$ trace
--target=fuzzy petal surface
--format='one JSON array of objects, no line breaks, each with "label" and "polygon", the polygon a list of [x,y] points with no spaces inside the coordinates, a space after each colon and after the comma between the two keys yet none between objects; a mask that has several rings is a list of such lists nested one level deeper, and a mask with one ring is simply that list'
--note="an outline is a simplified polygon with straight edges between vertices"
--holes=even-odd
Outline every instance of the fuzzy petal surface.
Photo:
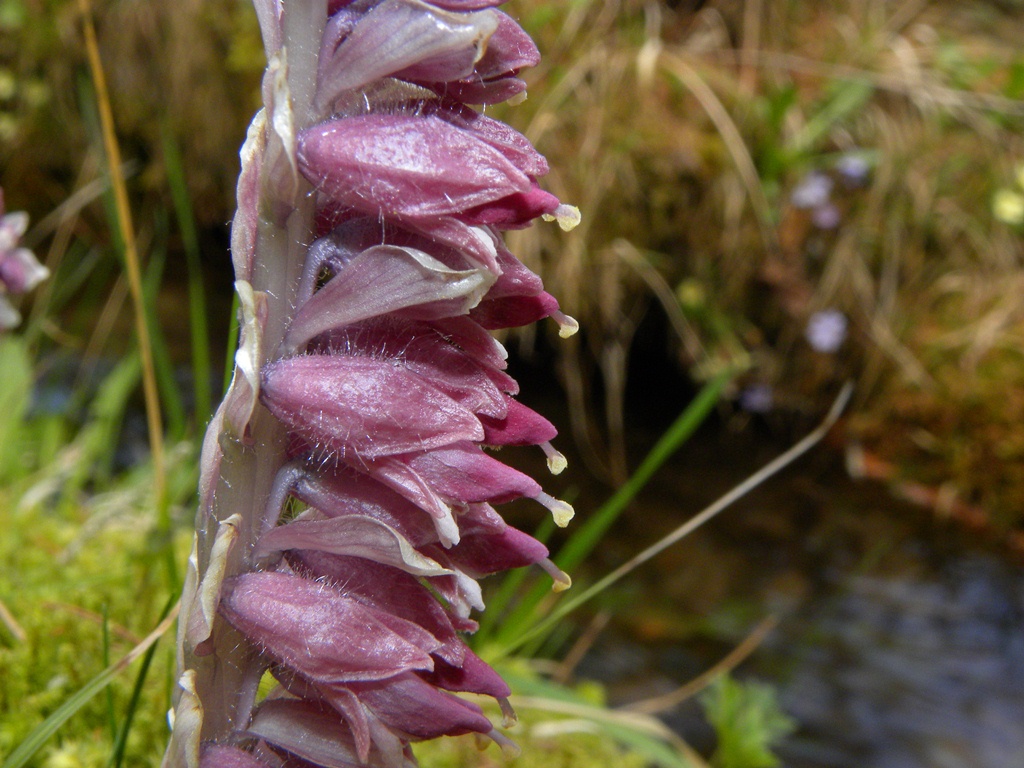
[{"label": "fuzzy petal surface", "polygon": [[373,610],[339,593],[331,587],[293,575],[273,572],[243,574],[225,583],[225,595],[220,604],[220,612],[233,626],[278,660],[312,680],[326,682],[386,679],[407,670],[431,670],[434,664],[429,654],[436,646],[421,648],[390,629]]}]

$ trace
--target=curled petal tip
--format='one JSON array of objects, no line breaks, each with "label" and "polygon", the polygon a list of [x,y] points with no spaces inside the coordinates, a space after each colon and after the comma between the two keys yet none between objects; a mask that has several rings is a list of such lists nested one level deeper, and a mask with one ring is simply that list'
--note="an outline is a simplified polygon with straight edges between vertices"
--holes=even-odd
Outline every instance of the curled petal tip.
[{"label": "curled petal tip", "polygon": [[581,221],[582,216],[578,207],[566,204],[560,204],[552,213],[543,215],[544,221],[556,221],[562,230],[568,232],[578,226]]}]

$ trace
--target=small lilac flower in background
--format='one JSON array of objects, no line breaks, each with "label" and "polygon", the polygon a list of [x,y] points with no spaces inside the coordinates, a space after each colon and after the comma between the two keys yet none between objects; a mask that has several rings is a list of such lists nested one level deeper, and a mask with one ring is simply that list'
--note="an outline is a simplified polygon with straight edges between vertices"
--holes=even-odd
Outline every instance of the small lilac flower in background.
[{"label": "small lilac flower in background", "polygon": [[456,695],[471,692],[496,699],[507,722],[513,720],[508,686],[462,639],[477,626],[470,614],[484,608],[479,578],[511,568],[538,565],[563,590],[570,579],[553,565],[543,544],[504,522],[494,506],[519,498],[533,499],[564,527],[574,510],[484,448],[539,446],[555,475],[565,467],[552,424],[517,401],[518,385],[505,371],[507,354],[489,332],[552,318],[564,337],[578,329],[534,274],[506,249],[501,233],[544,217],[570,230],[580,213],[539,186],[548,164],[523,135],[468,106],[524,98],[519,70],[539,60],[531,39],[491,0],[255,0],[269,63],[263,85],[264,106],[244,143],[231,246],[242,318],[235,377],[203,440],[196,539],[184,587],[178,637],[180,670],[171,741],[163,764],[169,768],[413,766],[410,742],[475,732],[511,748],[477,705]]},{"label": "small lilac flower in background", "polygon": [[855,188],[864,185],[868,178],[871,168],[869,161],[862,153],[854,152],[846,152],[835,162],[835,169],[843,183],[848,187]]},{"label": "small lilac flower in background", "polygon": [[797,186],[793,190],[790,196],[791,204],[797,208],[807,210],[816,208],[829,204],[830,195],[834,185],[832,179],[826,174],[819,171],[812,171],[807,173]]},{"label": "small lilac flower in background", "polygon": [[740,408],[750,413],[762,414],[770,412],[774,405],[774,397],[772,389],[767,383],[754,383],[747,386],[740,392],[739,399]]},{"label": "small lilac flower in background", "polygon": [[12,295],[27,293],[49,276],[49,271],[39,263],[32,251],[20,246],[20,241],[28,226],[28,214],[24,212],[16,212],[6,213],[2,188],[0,191],[0,333],[15,327],[22,321],[19,313],[6,297]]},{"label": "small lilac flower in background", "polygon": [[805,330],[805,337],[812,348],[821,353],[830,354],[837,352],[846,338],[848,327],[848,319],[842,312],[832,309],[828,309],[812,313]]},{"label": "small lilac flower in background", "polygon": [[839,209],[831,202],[831,195],[834,185],[832,178],[828,175],[819,171],[813,171],[806,174],[790,195],[790,202],[796,208],[810,211],[811,221],[819,229],[833,229],[837,227],[842,219]]},{"label": "small lilac flower in background", "polygon": [[841,215],[839,209],[831,202],[826,204],[813,208],[811,214],[811,221],[817,228],[827,230],[834,229],[841,223]]}]

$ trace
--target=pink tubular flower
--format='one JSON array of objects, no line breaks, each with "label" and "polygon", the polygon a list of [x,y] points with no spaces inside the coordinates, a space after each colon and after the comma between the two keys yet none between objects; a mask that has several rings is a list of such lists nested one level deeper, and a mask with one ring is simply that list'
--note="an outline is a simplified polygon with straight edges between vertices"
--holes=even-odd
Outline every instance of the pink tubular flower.
[{"label": "pink tubular flower", "polygon": [[524,94],[518,71],[538,61],[532,40],[489,0],[255,0],[269,62],[263,85],[265,108],[254,121],[244,146],[232,240],[242,327],[234,380],[203,441],[196,542],[186,579],[178,637],[180,675],[167,768],[263,768],[293,766],[406,768],[415,765],[410,742],[475,732],[511,746],[464,692],[494,697],[510,721],[509,687],[463,640],[476,626],[470,614],[484,607],[478,578],[512,568],[537,565],[551,575],[557,590],[570,580],[550,562],[545,545],[505,523],[493,506],[521,497],[538,501],[564,526],[573,515],[571,506],[547,494],[536,480],[501,463],[487,449],[507,445],[542,447],[555,474],[565,466],[550,422],[517,401],[518,386],[506,371],[506,351],[488,332],[552,317],[565,337],[577,328],[536,276],[506,249],[500,232],[543,217],[571,229],[579,213],[540,187],[549,165],[523,135],[471,108]]}]

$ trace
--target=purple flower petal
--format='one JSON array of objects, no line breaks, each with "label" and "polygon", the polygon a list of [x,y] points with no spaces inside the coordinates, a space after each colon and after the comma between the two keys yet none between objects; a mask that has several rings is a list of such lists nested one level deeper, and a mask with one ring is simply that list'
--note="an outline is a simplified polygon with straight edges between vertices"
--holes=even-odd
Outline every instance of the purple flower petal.
[{"label": "purple flower petal", "polygon": [[38,262],[33,252],[25,248],[16,248],[4,254],[0,254],[0,280],[8,292],[18,294],[30,291],[49,276],[49,270]]},{"label": "purple flower petal", "polygon": [[545,291],[533,296],[508,296],[491,300],[485,299],[469,312],[472,319],[488,330],[494,330],[527,325],[559,312],[559,305],[556,299]]},{"label": "purple flower petal", "polygon": [[394,631],[400,620],[345,597],[329,586],[288,574],[269,572],[243,574],[227,582],[219,610],[228,622],[276,659],[313,681],[330,682],[386,679],[407,670],[432,670],[433,661],[429,654],[438,644],[435,640],[425,648],[411,642],[406,637],[423,638],[427,634],[409,622],[402,633]]},{"label": "purple flower petal", "polygon": [[403,461],[443,498],[451,502],[474,503],[480,502],[501,503],[524,497],[533,498],[543,490],[532,478],[491,457],[477,446],[463,442],[432,451],[394,458]]},{"label": "purple flower petal", "polygon": [[411,248],[382,245],[368,249],[352,259],[303,306],[289,327],[284,344],[291,349],[298,349],[315,336],[326,331],[403,309],[410,309],[409,314],[424,319],[465,314],[479,302],[493,278],[483,270],[474,269],[455,271],[424,252]]},{"label": "purple flower petal", "polygon": [[828,309],[814,313],[808,321],[805,331],[806,338],[811,347],[820,353],[831,354],[839,350],[846,338],[849,322],[847,318],[840,310]]},{"label": "purple flower petal", "polygon": [[444,9],[457,12],[464,12],[496,7],[503,4],[507,0],[427,0],[431,4]]},{"label": "purple flower petal", "polygon": [[417,673],[425,680],[446,690],[458,692],[470,692],[490,696],[497,699],[508,697],[512,692],[507,684],[495,671],[474,653],[467,649],[464,661],[459,665],[454,665],[443,662],[436,663],[434,671],[430,673]]},{"label": "purple flower petal", "polygon": [[362,462],[358,469],[399,494],[425,511],[433,518],[437,534],[442,544],[448,546],[458,542],[460,534],[451,509],[438,493],[419,475],[398,457],[385,457],[370,461]]},{"label": "purple flower petal", "polygon": [[311,550],[289,552],[289,564],[318,579],[327,579],[345,595],[411,622],[423,628],[442,644],[431,653],[452,665],[461,665],[469,651],[457,634],[450,618],[441,605],[414,576],[389,566],[350,557],[339,556]]},{"label": "purple flower petal", "polygon": [[537,296],[543,291],[543,283],[540,277],[528,268],[506,248],[502,245],[497,250],[497,261],[501,269],[501,274],[489,290],[485,298],[491,300],[512,296]]},{"label": "purple flower petal", "polygon": [[557,430],[548,420],[509,397],[507,417],[498,421],[485,416],[479,417],[485,432],[484,444],[492,445],[540,445],[557,437]]},{"label": "purple flower petal", "polygon": [[385,360],[345,355],[312,355],[281,360],[264,367],[261,399],[274,415],[318,449],[329,450],[341,457],[373,458],[440,447],[462,440],[480,441],[485,434],[478,420],[472,413],[413,373]]},{"label": "purple flower petal", "polygon": [[[373,755],[370,761],[364,761],[359,758],[351,732],[335,711],[309,702],[291,699],[277,699],[264,702],[256,711],[247,732],[264,739],[274,746],[324,768],[382,768],[387,764],[377,755]],[[414,768],[414,763],[408,762],[398,768]]]},{"label": "purple flower petal", "polygon": [[[481,364],[486,365],[496,370],[504,370],[507,366],[507,352],[490,334],[477,323],[466,317],[452,317],[431,321],[430,325],[469,354]],[[510,390],[509,394],[516,394]]]},{"label": "purple flower petal", "polygon": [[393,567],[418,576],[441,575],[448,572],[435,561],[420,554],[406,538],[393,528],[373,518],[359,515],[347,515],[324,520],[296,520],[268,531],[257,542],[254,556],[260,558],[274,552],[295,549],[306,549],[361,558]]},{"label": "purple flower petal", "polygon": [[[332,517],[347,515],[360,515],[372,518],[396,530],[416,547],[438,541],[439,537],[433,521],[427,511],[397,492],[366,475],[358,475],[351,471],[339,470],[332,473],[319,472],[305,474],[298,482],[293,490],[294,497]],[[458,530],[455,521],[451,519],[452,529]],[[446,507],[447,516],[451,518],[451,510]]]},{"label": "purple flower petal", "polygon": [[794,207],[802,209],[811,209],[819,207],[828,203],[833,186],[832,179],[827,175],[819,171],[812,171],[807,174],[793,190],[790,196],[790,202]]},{"label": "purple flower petal", "polygon": [[496,12],[452,13],[416,0],[383,0],[364,15],[349,9],[340,10],[329,20],[321,50],[317,102],[322,109],[329,107],[342,92],[361,87],[375,80],[388,76],[441,80],[462,78],[472,72],[500,23]]},{"label": "purple flower petal", "polygon": [[362,324],[328,336],[324,341],[326,348],[351,354],[358,353],[399,360],[409,370],[414,372],[474,413],[503,418],[507,411],[506,400],[500,386],[515,388],[514,380],[500,372],[489,370],[480,365],[469,355],[424,324],[386,319],[380,322]]},{"label": "purple flower petal", "polygon": [[461,103],[447,99],[424,102],[418,108],[424,114],[432,114],[459,128],[472,132],[477,137],[499,150],[527,175],[537,177],[545,175],[550,170],[547,161],[524,135],[504,123],[487,117]]},{"label": "purple flower petal", "polygon": [[470,224],[491,226],[501,230],[525,228],[537,217],[553,214],[561,203],[557,197],[541,189],[535,182],[533,187],[528,193],[515,193],[494,202],[485,204],[469,210],[460,216],[460,219]]},{"label": "purple flower petal", "polygon": [[459,80],[442,82],[424,82],[423,84],[442,95],[455,100],[472,104],[492,104],[507,100],[525,91],[526,83],[516,77],[521,69],[535,66],[540,58],[538,50],[532,40],[512,18],[501,12],[497,12],[500,16],[500,21],[497,29],[491,37],[485,54],[477,64],[472,75]]},{"label": "purple flower petal", "polygon": [[435,117],[413,117],[401,115],[368,115],[333,120],[302,132],[299,139],[298,160],[303,174],[320,192],[333,200],[371,214],[416,218],[452,215],[532,188],[531,180],[499,151],[467,131],[461,130]]},{"label": "purple flower petal", "polygon": [[273,764],[261,760],[252,753],[231,746],[214,744],[203,748],[200,759],[199,768],[273,768]]},{"label": "purple flower petal", "polygon": [[534,538],[509,525],[504,532],[496,534],[463,535],[458,545],[447,551],[447,557],[463,571],[475,577],[480,577],[506,570],[533,565],[547,558],[549,553],[547,547]]},{"label": "purple flower petal", "polygon": [[413,674],[404,674],[393,679],[374,684],[357,684],[349,686],[364,704],[372,710],[384,723],[414,739],[430,739],[445,735],[455,736],[473,732],[488,733],[494,728],[478,706],[436,688]]}]

